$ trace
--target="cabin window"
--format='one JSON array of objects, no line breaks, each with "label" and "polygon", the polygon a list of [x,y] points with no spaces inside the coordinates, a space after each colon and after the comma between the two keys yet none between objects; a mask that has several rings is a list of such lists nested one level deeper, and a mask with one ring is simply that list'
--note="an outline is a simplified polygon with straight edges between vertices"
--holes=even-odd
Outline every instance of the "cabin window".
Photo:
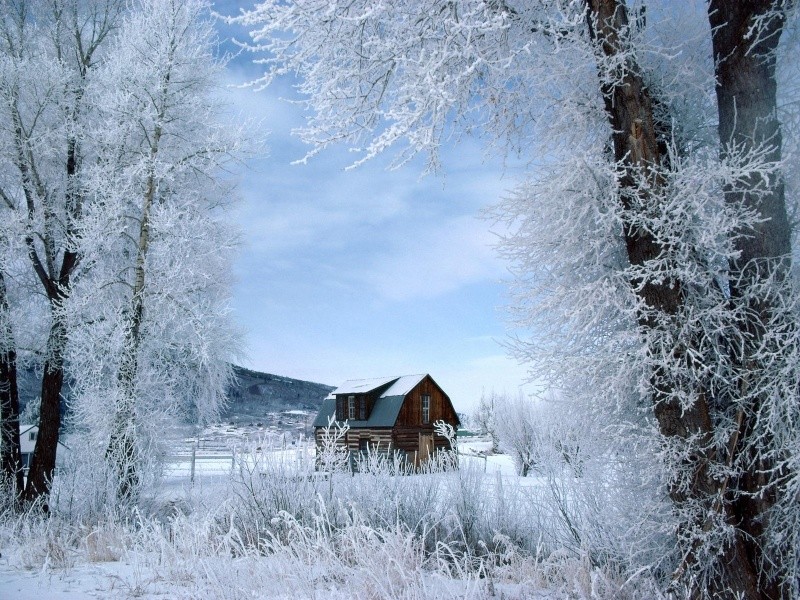
[{"label": "cabin window", "polygon": [[421,398],[422,423],[427,424],[430,420],[430,395],[422,395]]},{"label": "cabin window", "polygon": [[37,436],[37,432],[33,431],[32,431],[30,432],[29,433],[29,441],[35,441]]},{"label": "cabin window", "polygon": [[348,419],[355,420],[356,416],[355,396],[348,396]]}]

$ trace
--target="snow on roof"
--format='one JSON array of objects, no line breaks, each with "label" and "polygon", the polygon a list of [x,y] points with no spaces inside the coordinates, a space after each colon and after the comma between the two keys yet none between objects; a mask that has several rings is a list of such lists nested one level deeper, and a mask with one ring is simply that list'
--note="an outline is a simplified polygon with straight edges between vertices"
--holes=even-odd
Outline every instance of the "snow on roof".
[{"label": "snow on roof", "polygon": [[346,381],[326,397],[313,424],[314,427],[327,427],[329,418],[335,418],[336,412],[336,395],[367,393],[380,388],[386,388],[375,405],[367,420],[349,420],[350,426],[355,428],[390,427],[394,426],[406,396],[418,384],[425,378],[427,374],[410,375]]},{"label": "snow on roof", "polygon": [[393,396],[406,396],[427,374],[417,374],[415,375],[407,375],[399,377],[381,396],[383,398]]},{"label": "snow on roof", "polygon": [[332,392],[332,395],[366,393],[384,385],[391,383],[399,377],[395,376],[393,377],[389,377],[369,379],[351,380],[346,381],[340,386]]},{"label": "snow on roof", "polygon": [[346,381],[329,395],[329,398],[336,395],[347,394],[366,393],[391,383],[390,387],[380,396],[383,398],[394,396],[404,396],[410,392],[427,374],[416,374],[414,375],[396,376],[370,379],[350,380]]}]

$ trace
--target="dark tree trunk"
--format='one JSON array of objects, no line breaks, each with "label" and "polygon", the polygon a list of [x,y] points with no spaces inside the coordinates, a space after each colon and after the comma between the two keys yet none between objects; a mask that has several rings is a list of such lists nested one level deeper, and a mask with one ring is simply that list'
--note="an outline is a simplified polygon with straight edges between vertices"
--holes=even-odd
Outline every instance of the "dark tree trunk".
[{"label": "dark tree trunk", "polygon": [[[55,470],[61,420],[61,407],[64,370],[63,358],[67,341],[67,328],[63,311],[63,303],[68,297],[72,275],[78,263],[78,253],[72,250],[64,250],[57,278],[50,275],[42,264],[30,237],[26,241],[33,268],[45,290],[50,304],[51,324],[46,347],[46,358],[42,381],[39,430],[23,498],[28,503],[48,494]],[[69,142],[66,166],[68,181],[73,182],[77,169],[77,151],[74,143]],[[70,209],[70,226],[80,210],[80,200],[70,184],[67,194],[67,205]],[[75,234],[70,230],[70,236]]]},{"label": "dark tree trunk", "polygon": [[[49,7],[42,6],[41,25],[52,33],[55,55],[72,73],[57,104],[46,104],[58,108],[68,133],[64,148],[63,167],[66,179],[63,183],[60,174],[52,181],[54,163],[49,151],[42,156],[32,138],[40,138],[43,125],[36,125],[40,119],[27,120],[20,108],[18,95],[9,103],[15,158],[28,217],[33,224],[44,218],[44,228],[40,231],[29,230],[24,239],[32,268],[42,285],[49,302],[52,321],[45,353],[44,375],[42,381],[40,427],[24,496],[25,500],[32,501],[48,493],[54,471],[59,436],[61,397],[64,375],[63,360],[68,331],[63,312],[74,272],[78,264],[83,197],[78,175],[82,156],[80,146],[82,131],[80,124],[87,72],[94,63],[94,54],[115,28],[127,4],[122,0],[108,0],[85,7],[80,2],[50,3]],[[25,55],[24,46],[29,43],[27,29],[36,26],[37,21],[22,2],[13,17],[15,34],[5,39],[11,44],[6,50],[20,59]],[[50,209],[53,203],[60,205],[56,211]],[[61,198],[62,183],[66,184]],[[52,235],[56,230],[64,235]]]},{"label": "dark tree trunk", "polygon": [[0,434],[0,459],[1,477],[12,486],[12,492],[16,497],[23,492],[23,473],[20,448],[19,425],[19,405],[15,343],[11,327],[8,321],[9,311],[5,282],[2,271],[0,271],[0,426],[2,430]]},{"label": "dark tree trunk", "polygon": [[[739,461],[746,470],[735,484],[736,495],[733,500],[734,519],[749,541],[746,545],[747,561],[757,570],[765,562],[760,541],[767,513],[776,501],[774,464],[760,456],[749,439],[755,431],[757,416],[767,398],[748,394],[747,389],[765,367],[758,355],[769,322],[781,308],[775,304],[775,295],[783,287],[790,269],[791,235],[784,195],[784,183],[778,171],[768,179],[755,169],[744,181],[725,190],[726,203],[755,211],[761,221],[737,237],[734,244],[739,254],[730,264],[731,301],[740,307],[743,317],[738,324],[743,342],[735,359],[741,373],[739,407],[741,415]],[[721,158],[735,160],[735,156],[750,153],[758,149],[763,153],[762,160],[767,169],[776,167],[781,162],[782,138],[777,112],[776,52],[784,24],[785,16],[778,0],[710,0],[709,10],[715,66]],[[760,585],[763,598],[779,598],[784,596],[776,577],[768,578],[762,574]],[[765,285],[770,293],[752,293]],[[755,33],[751,30],[759,20],[762,28]]]},{"label": "dark tree trunk", "polygon": [[[666,159],[653,110],[655,102],[634,59],[629,55],[626,61],[616,63],[618,70],[611,79],[617,84],[601,86],[605,107],[613,133],[614,156],[617,162],[625,166],[626,171],[620,181],[624,212],[659,214],[661,178]],[[714,501],[725,494],[725,487],[712,477],[710,468],[717,459],[713,446],[714,430],[709,395],[705,389],[694,389],[695,401],[687,411],[670,395],[677,387],[670,374],[656,370],[651,376],[654,411],[662,436],[690,444],[687,462],[679,468],[688,471],[692,483],[688,490],[674,487],[670,490],[671,499],[678,508],[691,503],[706,506],[706,514],[716,513],[728,523],[738,524],[741,517],[728,501]],[[738,531],[732,542],[719,550],[723,553],[717,557],[717,575],[707,589],[694,589],[692,594],[726,598],[762,599],[773,597],[759,587],[759,565],[755,541]],[[645,331],[676,326],[684,300],[681,280],[640,281],[632,280],[632,285],[644,303],[638,324]],[[624,0],[587,0],[590,33],[596,45],[599,58],[617,58],[628,49],[623,34],[628,28],[628,17]],[[651,232],[636,227],[629,222],[622,227],[630,265],[640,266],[667,254],[669,249],[662,246]],[[697,562],[694,545],[683,549],[686,556],[675,575],[679,580]],[[711,527],[711,520],[700,522],[683,522],[681,526],[696,532]],[[741,0],[729,0],[735,5]]]},{"label": "dark tree trunk", "polygon": [[61,420],[61,394],[64,378],[63,361],[63,349],[67,337],[65,324],[59,315],[54,314],[47,345],[50,355],[45,364],[42,381],[39,429],[24,495],[26,501],[31,502],[49,493],[51,483],[54,475]]}]

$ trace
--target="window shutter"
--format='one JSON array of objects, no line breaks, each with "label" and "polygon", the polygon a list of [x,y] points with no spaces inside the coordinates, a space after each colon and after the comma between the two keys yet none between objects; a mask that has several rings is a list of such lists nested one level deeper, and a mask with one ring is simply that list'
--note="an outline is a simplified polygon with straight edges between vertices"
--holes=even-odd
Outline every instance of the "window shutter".
[{"label": "window shutter", "polygon": [[345,421],[345,413],[344,398],[340,396],[336,396],[336,421]]},{"label": "window shutter", "polygon": [[361,396],[359,400],[359,419],[362,420],[366,420],[367,416],[366,415],[366,398],[365,396]]}]

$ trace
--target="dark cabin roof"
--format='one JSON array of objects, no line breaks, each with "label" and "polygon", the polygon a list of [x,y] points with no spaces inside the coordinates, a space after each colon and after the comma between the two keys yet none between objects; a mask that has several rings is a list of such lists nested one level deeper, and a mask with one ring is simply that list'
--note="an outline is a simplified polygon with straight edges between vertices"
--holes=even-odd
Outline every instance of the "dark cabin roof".
[{"label": "dark cabin roof", "polygon": [[383,387],[388,386],[376,401],[373,409],[367,420],[348,420],[350,428],[370,428],[393,427],[396,421],[406,395],[421,381],[425,378],[428,374],[419,374],[372,379],[348,380],[336,389],[325,399],[313,424],[314,427],[327,427],[330,418],[335,417],[336,405],[336,395],[362,394],[371,392]]}]

